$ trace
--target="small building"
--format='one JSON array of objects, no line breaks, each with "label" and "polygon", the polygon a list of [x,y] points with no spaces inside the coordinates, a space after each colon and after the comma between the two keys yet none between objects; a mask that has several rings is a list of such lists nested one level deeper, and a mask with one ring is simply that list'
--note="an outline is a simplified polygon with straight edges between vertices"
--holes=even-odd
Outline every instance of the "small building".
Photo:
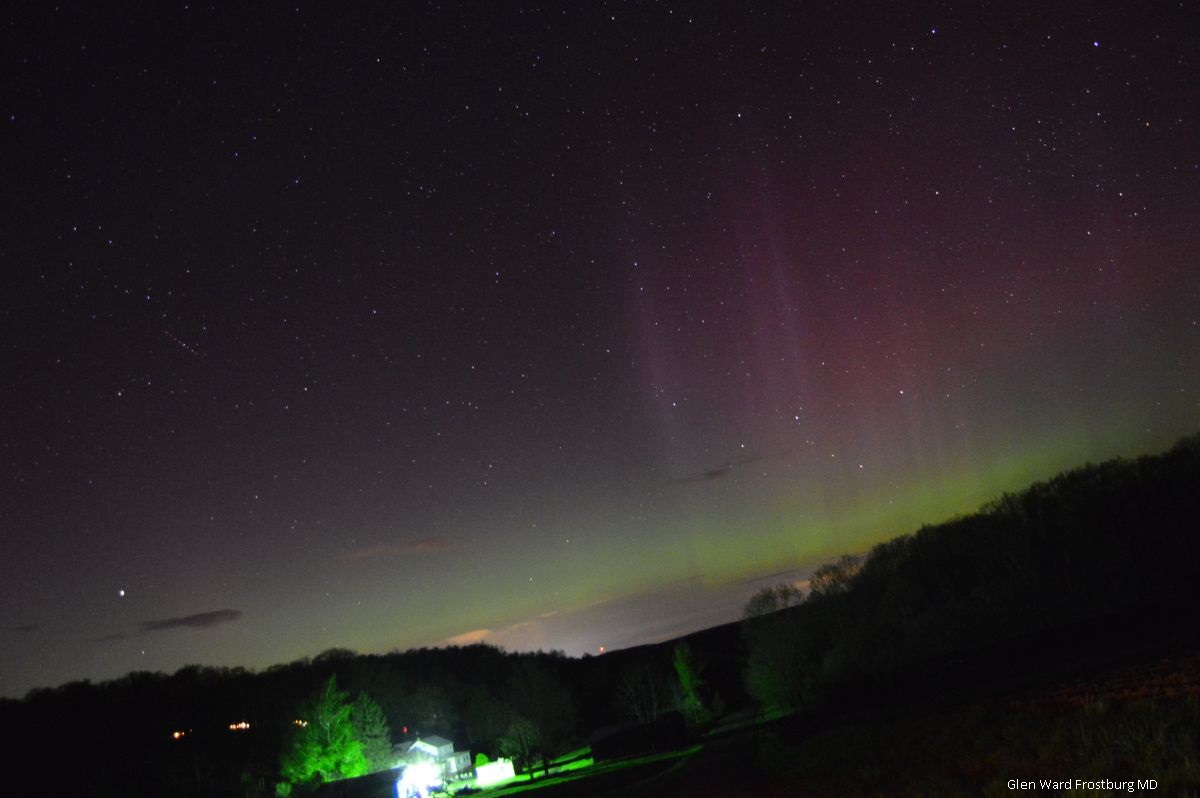
[{"label": "small building", "polygon": [[437,765],[445,780],[450,780],[469,771],[471,767],[470,751],[455,750],[452,741],[438,735],[430,735],[426,737],[418,737],[413,740],[398,745],[395,749],[399,760],[398,765],[408,765],[420,763],[429,763]]},{"label": "small building", "polygon": [[505,758],[500,758],[495,761],[476,766],[476,784],[480,787],[490,786],[515,779],[515,770],[512,760]]}]

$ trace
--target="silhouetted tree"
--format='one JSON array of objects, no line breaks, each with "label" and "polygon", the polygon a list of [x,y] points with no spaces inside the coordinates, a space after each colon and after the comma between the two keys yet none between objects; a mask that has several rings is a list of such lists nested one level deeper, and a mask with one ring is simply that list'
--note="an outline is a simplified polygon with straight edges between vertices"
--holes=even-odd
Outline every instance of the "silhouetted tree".
[{"label": "silhouetted tree", "polygon": [[512,719],[499,741],[499,749],[502,754],[513,759],[519,769],[531,766],[533,761],[538,758],[545,760],[543,753],[543,743],[536,725],[528,718],[522,715],[516,715]]},{"label": "silhouetted tree", "polygon": [[[515,663],[510,685],[511,697],[516,707],[514,722],[524,719],[531,725],[544,771],[548,773],[550,759],[566,750],[571,742],[575,723],[574,702],[570,691],[551,667],[537,658],[522,658]],[[522,724],[521,733],[527,731]],[[511,725],[507,737],[513,732]]]},{"label": "silhouetted tree", "polygon": [[792,610],[801,604],[803,594],[792,585],[781,584],[763,588],[751,598],[744,609],[743,634],[748,651],[745,675],[747,691],[763,711],[771,714],[784,713],[804,706],[803,693],[806,681],[806,653],[803,649],[803,629],[795,621]]},{"label": "silhouetted tree", "polygon": [[784,609],[799,605],[803,599],[803,594],[794,586],[786,583],[782,583],[777,585],[765,587],[761,589],[753,595],[744,608],[743,617],[749,619],[760,618]]},{"label": "silhouetted tree", "polygon": [[849,590],[854,579],[862,568],[863,558],[857,555],[845,554],[833,563],[827,563],[818,568],[810,578],[810,595],[817,597],[824,597],[842,594]]},{"label": "silhouetted tree", "polygon": [[451,697],[441,686],[428,682],[424,682],[414,689],[406,701],[408,721],[407,725],[423,734],[435,733],[451,735],[457,722],[457,717]]},{"label": "silhouetted tree", "polygon": [[642,724],[651,722],[670,709],[674,698],[670,683],[646,661],[627,666],[617,681],[615,698],[618,710],[628,718]]},{"label": "silhouetted tree", "polygon": [[494,754],[498,750],[497,743],[500,737],[506,731],[508,716],[504,704],[493,695],[491,691],[479,685],[471,687],[464,709],[463,720],[468,742],[473,750],[485,749]]}]

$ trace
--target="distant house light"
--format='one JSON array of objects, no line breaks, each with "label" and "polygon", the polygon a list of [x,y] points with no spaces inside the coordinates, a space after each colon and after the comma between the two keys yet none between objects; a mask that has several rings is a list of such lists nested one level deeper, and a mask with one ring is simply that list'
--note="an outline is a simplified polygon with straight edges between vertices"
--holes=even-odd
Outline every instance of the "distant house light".
[{"label": "distant house light", "polygon": [[186,736],[187,732],[182,730],[177,730],[172,732],[172,739],[178,740]]},{"label": "distant house light", "polygon": [[308,721],[300,719],[294,719],[293,721],[294,725],[302,728],[308,726]]},{"label": "distant house light", "polygon": [[250,724],[245,721],[241,721],[236,723],[231,723],[228,728],[233,731],[242,731],[250,729]]}]

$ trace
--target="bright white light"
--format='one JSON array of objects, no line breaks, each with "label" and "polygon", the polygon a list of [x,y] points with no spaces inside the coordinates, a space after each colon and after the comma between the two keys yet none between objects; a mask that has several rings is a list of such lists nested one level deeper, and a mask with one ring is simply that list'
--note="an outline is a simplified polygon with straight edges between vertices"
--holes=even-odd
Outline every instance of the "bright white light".
[{"label": "bright white light", "polygon": [[441,787],[441,770],[437,764],[422,762],[406,766],[401,777],[396,784],[398,798],[428,798],[430,787]]},{"label": "bright white light", "polygon": [[494,761],[476,767],[476,785],[480,787],[486,787],[516,778],[512,760],[501,758]]}]

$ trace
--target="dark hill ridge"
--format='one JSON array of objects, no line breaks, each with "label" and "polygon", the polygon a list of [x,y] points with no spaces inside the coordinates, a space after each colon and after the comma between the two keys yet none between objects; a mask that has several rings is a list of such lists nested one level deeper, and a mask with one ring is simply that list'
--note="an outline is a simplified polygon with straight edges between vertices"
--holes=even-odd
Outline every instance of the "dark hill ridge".
[{"label": "dark hill ridge", "polygon": [[[894,683],[898,692],[912,690],[924,679],[937,691],[971,679],[1084,658],[1111,656],[1180,635],[1184,630],[1173,622],[1200,604],[1200,437],[1192,436],[1162,455],[1085,466],[992,502],[978,512],[882,543],[860,560],[840,561],[803,604],[746,623],[750,689],[760,702],[785,711],[815,700],[866,690],[873,695]],[[963,663],[953,679],[946,669]]]}]

